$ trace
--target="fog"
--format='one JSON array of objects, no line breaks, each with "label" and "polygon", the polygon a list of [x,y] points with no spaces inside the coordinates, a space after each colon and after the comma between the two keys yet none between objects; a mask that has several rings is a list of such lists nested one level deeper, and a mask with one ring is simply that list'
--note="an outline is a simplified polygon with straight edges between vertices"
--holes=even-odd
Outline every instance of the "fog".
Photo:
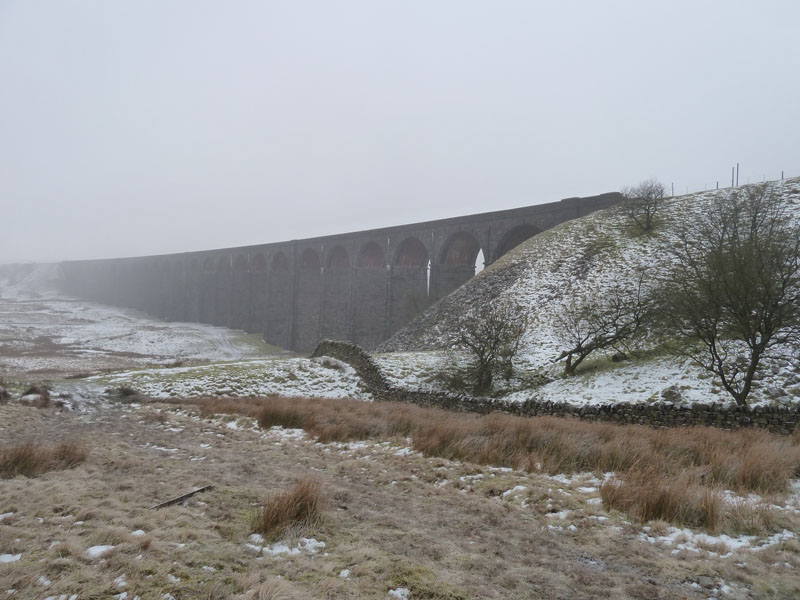
[{"label": "fog", "polygon": [[800,49],[800,2],[643,2],[417,1],[269,2],[0,0],[0,262],[57,260],[151,254],[263,243],[434,219],[597,194],[655,176],[679,193],[729,185],[731,165],[740,162],[740,183],[800,175]]}]

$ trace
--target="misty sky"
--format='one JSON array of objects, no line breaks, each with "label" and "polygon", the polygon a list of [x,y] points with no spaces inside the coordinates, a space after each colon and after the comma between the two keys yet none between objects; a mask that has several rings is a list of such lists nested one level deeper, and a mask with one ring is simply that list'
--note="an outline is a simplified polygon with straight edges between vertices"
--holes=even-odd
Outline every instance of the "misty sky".
[{"label": "misty sky", "polygon": [[431,0],[291,1],[108,0],[84,1],[0,0],[0,262],[125,256],[263,243],[488,211],[606,192],[654,175],[681,193],[730,183],[730,165],[741,162],[740,182],[800,175],[800,1],[595,1],[575,2]]}]

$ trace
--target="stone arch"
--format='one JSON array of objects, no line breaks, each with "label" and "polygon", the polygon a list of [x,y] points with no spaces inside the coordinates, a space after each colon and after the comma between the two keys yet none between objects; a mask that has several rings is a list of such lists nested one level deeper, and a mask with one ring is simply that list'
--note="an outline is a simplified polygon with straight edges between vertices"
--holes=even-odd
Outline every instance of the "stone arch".
[{"label": "stone arch", "polygon": [[252,271],[256,273],[262,273],[267,271],[267,262],[265,257],[263,253],[259,252],[260,253],[255,254],[252,260]]},{"label": "stone arch", "polygon": [[301,255],[300,262],[300,270],[319,270],[321,267],[321,263],[319,253],[312,248],[306,248]]},{"label": "stone arch", "polygon": [[268,294],[265,332],[264,337],[270,343],[288,349],[291,345],[291,323],[293,316],[292,300],[293,296],[293,274],[289,258],[284,251],[279,251],[272,256],[268,284]]},{"label": "stone arch", "polygon": [[327,268],[331,270],[337,270],[348,269],[350,266],[350,260],[347,251],[340,245],[338,245],[333,248],[329,254],[327,262]]},{"label": "stone arch", "polygon": [[185,318],[189,321],[201,321],[202,309],[203,282],[202,278],[203,274],[201,263],[197,257],[193,257],[188,266],[186,281],[186,309]]},{"label": "stone arch", "polygon": [[389,336],[411,320],[428,306],[428,270],[430,262],[427,248],[417,237],[411,236],[401,242],[396,253],[391,275],[390,289]]},{"label": "stone arch", "polygon": [[357,266],[361,268],[375,269],[384,268],[386,267],[386,263],[385,254],[382,248],[375,242],[367,242],[361,249],[358,256]]},{"label": "stone arch", "polygon": [[465,231],[459,231],[450,236],[442,247],[439,263],[432,266],[430,285],[430,300],[435,301],[449,294],[474,276],[476,269],[476,260],[483,251],[479,242],[473,234]]},{"label": "stone arch", "polygon": [[440,263],[444,265],[456,265],[461,266],[468,265],[474,267],[475,261],[478,255],[481,250],[481,246],[475,236],[470,233],[463,231],[459,231],[448,238],[442,250]]},{"label": "stone arch", "polygon": [[496,260],[526,240],[541,232],[541,230],[534,226],[529,224],[522,224],[511,228],[504,234],[496,248],[492,260]]},{"label": "stone arch", "polygon": [[394,261],[394,265],[400,267],[422,267],[427,266],[429,259],[429,254],[427,248],[417,237],[413,236],[403,240],[399,246]]},{"label": "stone arch", "polygon": [[323,296],[321,311],[320,338],[325,339],[333,339],[340,340],[349,339],[351,335],[351,298],[353,278],[353,271],[348,251],[341,245],[336,245],[328,252],[324,277]]},{"label": "stone arch", "polygon": [[248,269],[248,261],[247,257],[243,254],[237,254],[233,261],[233,270],[236,272],[246,272]]},{"label": "stone arch", "polygon": [[213,257],[207,256],[203,261],[200,282],[201,289],[200,292],[200,316],[199,320],[204,323],[213,323],[216,300],[215,275],[216,265]]},{"label": "stone arch", "polygon": [[363,245],[359,251],[353,284],[353,340],[364,347],[369,349],[373,348],[384,339],[387,327],[388,291],[388,283],[389,271],[386,267],[386,255],[380,245],[373,241]]},{"label": "stone arch", "polygon": [[252,256],[251,262],[250,277],[251,299],[250,319],[247,331],[262,333],[265,331],[268,296],[268,264],[265,256],[263,252],[259,252]]},{"label": "stone arch", "polygon": [[227,255],[222,255],[216,261],[216,268],[215,285],[216,291],[215,307],[212,324],[228,327],[231,323],[232,291],[232,276],[233,272],[231,256]]},{"label": "stone arch", "polygon": [[247,329],[250,315],[251,290],[250,269],[248,257],[244,254],[238,254],[233,259],[231,292],[231,316],[230,323],[233,328],[242,329]]},{"label": "stone arch", "polygon": [[161,296],[159,301],[160,307],[158,314],[170,321],[175,321],[182,320],[184,311],[185,275],[181,262],[172,257],[170,257],[160,262],[159,268],[161,272],[159,279],[162,290]]},{"label": "stone arch", "polygon": [[301,350],[312,350],[319,340],[319,325],[322,294],[322,275],[320,255],[314,248],[308,247],[300,254],[299,267],[297,278],[296,295],[294,300],[295,314],[292,347]]},{"label": "stone arch", "polygon": [[271,266],[273,271],[289,271],[289,259],[283,251],[278,251],[273,257]]}]

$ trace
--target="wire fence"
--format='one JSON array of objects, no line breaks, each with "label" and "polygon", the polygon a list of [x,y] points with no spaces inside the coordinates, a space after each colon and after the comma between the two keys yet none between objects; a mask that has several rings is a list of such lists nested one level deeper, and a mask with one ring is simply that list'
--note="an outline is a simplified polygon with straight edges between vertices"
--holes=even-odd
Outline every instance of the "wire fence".
[{"label": "wire fence", "polygon": [[739,163],[733,165],[729,176],[723,179],[713,179],[712,181],[703,183],[702,186],[671,182],[667,185],[667,189],[671,194],[671,196],[677,196],[718,189],[734,188],[757,183],[762,183],[770,181],[782,181],[787,179],[791,179],[798,176],[793,172],[789,172],[784,170],[758,174],[744,173]]}]

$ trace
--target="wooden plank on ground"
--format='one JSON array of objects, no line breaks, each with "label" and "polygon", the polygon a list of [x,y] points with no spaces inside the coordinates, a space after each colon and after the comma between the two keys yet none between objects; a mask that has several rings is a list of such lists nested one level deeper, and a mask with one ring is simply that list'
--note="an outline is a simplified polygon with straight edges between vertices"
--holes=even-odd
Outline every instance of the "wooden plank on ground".
[{"label": "wooden plank on ground", "polygon": [[168,500],[162,503],[151,506],[149,509],[157,509],[173,505],[181,502],[199,493],[210,491],[214,490],[216,488],[212,485],[208,485],[196,489],[192,491],[177,497]]}]

